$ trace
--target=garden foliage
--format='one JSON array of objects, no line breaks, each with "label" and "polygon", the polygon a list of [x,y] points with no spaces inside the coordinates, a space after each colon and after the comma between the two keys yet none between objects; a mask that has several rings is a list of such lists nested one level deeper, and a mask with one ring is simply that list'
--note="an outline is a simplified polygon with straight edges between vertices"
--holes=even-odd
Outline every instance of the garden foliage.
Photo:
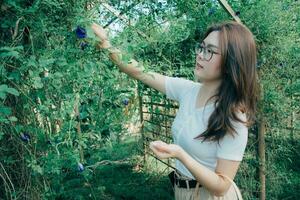
[{"label": "garden foliage", "polygon": [[[126,52],[125,62],[134,56],[146,70],[159,72],[171,76],[184,76],[192,80],[195,59],[194,46],[199,41],[210,24],[231,19],[217,1],[209,0],[179,0],[141,1],[137,0],[123,1],[112,0],[107,2],[127,17],[130,23],[117,19],[114,14],[105,8],[100,1],[68,0],[3,0],[0,5],[1,26],[0,31],[0,148],[0,198],[31,199],[89,199],[110,198],[105,195],[106,188],[100,183],[92,181],[104,178],[92,166],[106,156],[107,141],[119,142],[126,132],[124,125],[134,117],[138,116],[137,83],[120,72],[109,60],[106,52],[97,48],[96,44],[97,40],[89,27],[93,21],[104,26],[109,24],[112,43]],[[267,170],[267,199],[299,199],[300,182],[299,139],[300,51],[300,3],[296,0],[243,0],[239,1],[229,0],[229,3],[255,36],[258,50],[258,60],[257,67],[262,88],[262,98],[259,104],[258,122],[263,117],[267,122],[266,142]],[[260,161],[255,157],[250,157],[247,153],[244,162],[237,177],[245,195],[245,199],[257,199],[258,186],[256,171]],[[253,150],[258,144],[254,142],[249,149]]]}]

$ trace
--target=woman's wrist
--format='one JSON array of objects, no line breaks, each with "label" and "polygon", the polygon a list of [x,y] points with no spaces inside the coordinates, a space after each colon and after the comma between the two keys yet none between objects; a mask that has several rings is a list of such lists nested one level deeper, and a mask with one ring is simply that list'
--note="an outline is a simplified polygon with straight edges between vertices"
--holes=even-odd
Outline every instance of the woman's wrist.
[{"label": "woman's wrist", "polygon": [[106,51],[110,54],[120,54],[121,52],[120,50],[112,46],[109,40],[102,40],[102,41],[99,45],[99,47],[105,51]]},{"label": "woman's wrist", "polygon": [[104,39],[100,42],[99,47],[102,49],[106,52],[108,52],[110,58],[118,67],[122,67],[126,65],[122,62],[122,53],[119,49],[112,46],[109,40],[105,39]]},{"label": "woman's wrist", "polygon": [[102,40],[102,42],[98,45],[103,49],[108,49],[112,47],[112,46],[109,40]]},{"label": "woman's wrist", "polygon": [[[175,145],[176,146],[175,150],[176,148],[175,155],[174,157],[179,160],[185,159],[184,158],[186,153],[184,149],[180,146],[179,145]],[[171,144],[173,145],[175,144]]]}]

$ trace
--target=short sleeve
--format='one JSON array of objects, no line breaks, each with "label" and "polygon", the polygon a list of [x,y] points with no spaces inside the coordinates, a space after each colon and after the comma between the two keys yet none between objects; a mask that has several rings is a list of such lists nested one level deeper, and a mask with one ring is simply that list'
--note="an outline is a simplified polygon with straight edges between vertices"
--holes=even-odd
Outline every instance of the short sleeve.
[{"label": "short sleeve", "polygon": [[172,77],[166,76],[165,82],[166,96],[169,99],[175,100],[179,102],[181,102],[186,93],[196,84],[193,81],[181,78],[176,77]]},{"label": "short sleeve", "polygon": [[[248,138],[248,130],[247,126],[242,123],[243,122],[232,121],[233,126],[237,133],[237,135],[235,132],[233,137],[231,134],[226,134],[220,141],[220,145],[217,145],[217,158],[236,161],[242,161],[245,149],[247,144]],[[244,121],[246,117],[243,115],[240,119]]]}]

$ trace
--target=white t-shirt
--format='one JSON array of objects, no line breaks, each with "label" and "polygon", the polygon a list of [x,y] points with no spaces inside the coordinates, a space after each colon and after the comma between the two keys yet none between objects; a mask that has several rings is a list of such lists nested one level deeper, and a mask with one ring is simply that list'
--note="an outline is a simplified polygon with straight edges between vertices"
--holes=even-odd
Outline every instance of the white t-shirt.
[{"label": "white t-shirt", "polygon": [[[208,104],[204,107],[200,108],[196,108],[196,99],[202,84],[181,78],[173,77],[166,77],[165,83],[166,89],[166,94],[167,98],[178,101],[179,103],[179,108],[177,112],[171,128],[174,143],[180,146],[192,157],[197,161],[211,170],[215,171],[218,157],[219,158],[236,161],[241,161],[246,147],[248,135],[248,128],[241,122],[231,120],[232,125],[238,134],[234,134],[234,137],[228,133],[219,141],[220,145],[216,142],[208,141],[202,142],[202,139],[193,139],[207,129],[208,120],[215,108],[214,104]],[[193,175],[189,171],[179,160],[176,160],[175,165],[176,169],[188,177],[195,179]],[[237,116],[244,121],[246,120],[246,115],[242,113],[238,113]]]}]

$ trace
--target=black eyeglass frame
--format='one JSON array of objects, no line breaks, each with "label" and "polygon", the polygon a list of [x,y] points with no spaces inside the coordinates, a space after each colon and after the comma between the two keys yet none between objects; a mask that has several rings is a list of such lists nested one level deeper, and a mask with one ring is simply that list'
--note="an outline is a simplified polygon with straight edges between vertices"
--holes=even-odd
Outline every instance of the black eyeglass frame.
[{"label": "black eyeglass frame", "polygon": [[[221,55],[220,53],[216,52],[209,48],[204,46],[201,42],[201,44],[199,43],[197,43],[195,47],[196,58],[201,52],[202,54],[203,50],[204,50],[203,59],[207,61],[210,61],[212,58],[214,53],[215,54]],[[208,56],[206,56],[208,52],[208,50],[212,52],[210,53],[209,58],[206,57]]]}]

